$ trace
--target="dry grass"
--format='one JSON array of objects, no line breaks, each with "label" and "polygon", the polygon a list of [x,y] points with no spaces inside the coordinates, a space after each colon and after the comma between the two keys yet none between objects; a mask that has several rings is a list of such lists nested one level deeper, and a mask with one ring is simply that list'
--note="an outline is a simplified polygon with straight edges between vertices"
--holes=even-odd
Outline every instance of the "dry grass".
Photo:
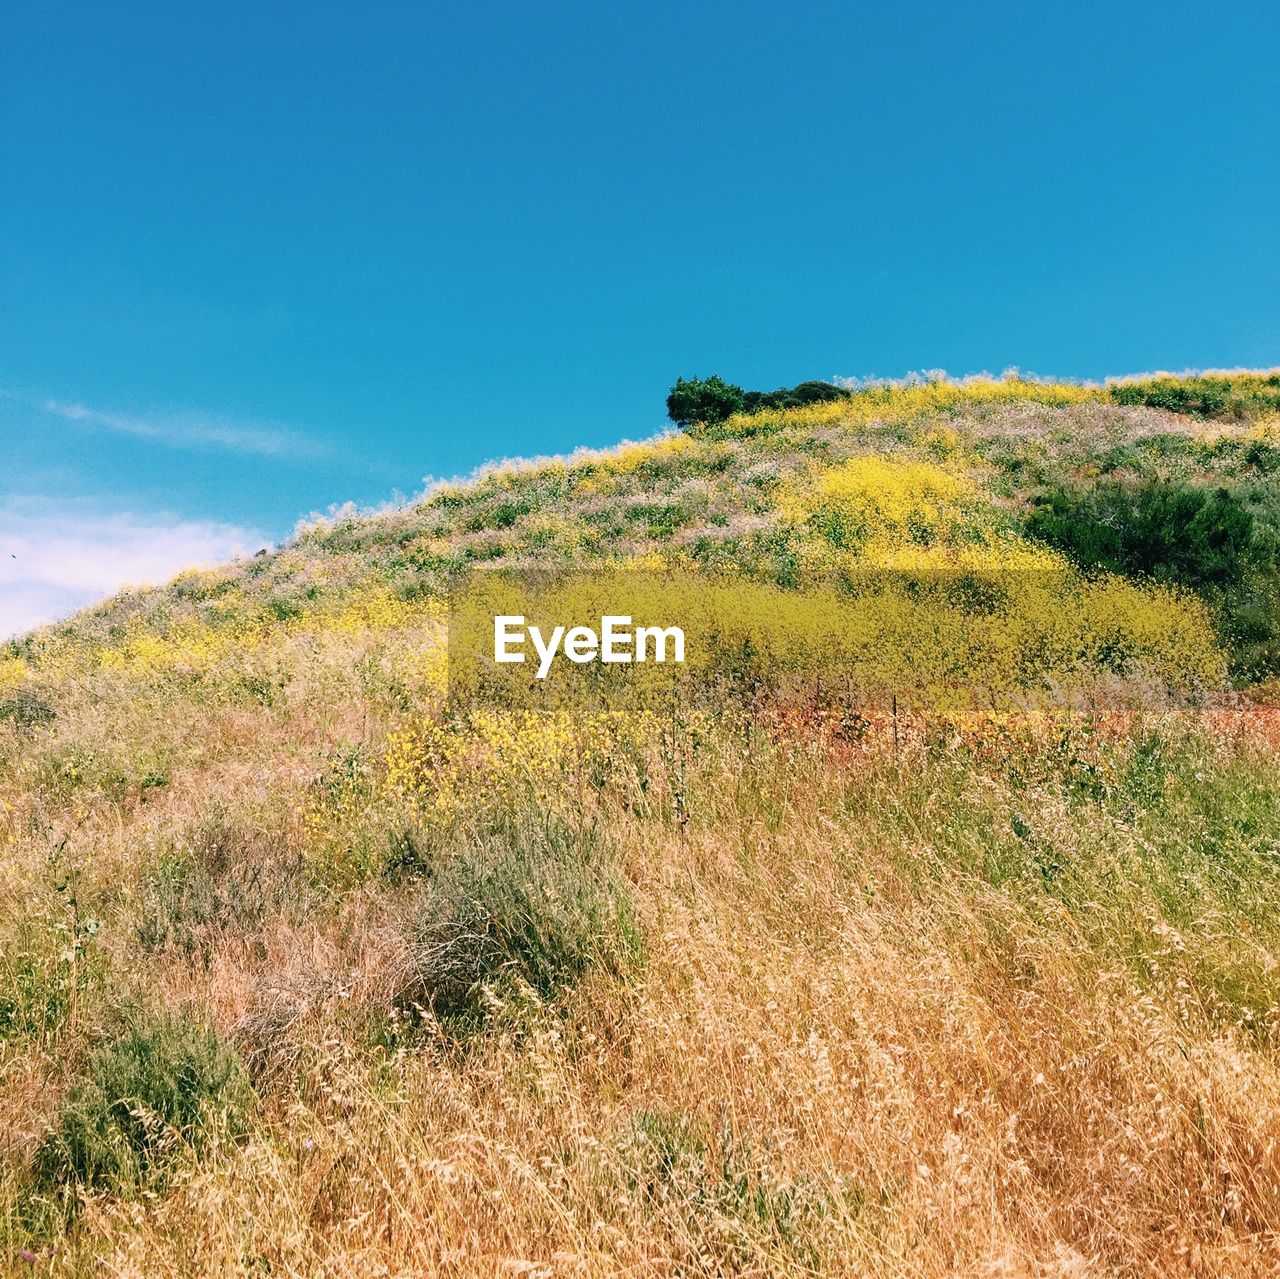
[{"label": "dry grass", "polygon": [[[252,1141],[184,1166],[160,1200],[90,1199],[73,1229],[43,1242],[27,1272],[140,1274],[531,1274],[1224,1275],[1272,1273],[1280,1261],[1280,1084],[1272,1041],[1211,1011],[1182,969],[1135,966],[1115,903],[1049,894],[978,871],[957,854],[976,818],[1021,803],[1007,766],[865,753],[826,756],[793,741],[784,783],[776,755],[752,765],[711,754],[693,766],[687,827],[604,796],[588,797],[593,820],[605,826],[641,914],[647,958],[630,979],[591,975],[551,1004],[516,986],[494,987],[484,1031],[459,1039],[446,1023],[396,1011],[417,887],[370,882],[329,907],[217,938],[208,965],[174,951],[145,957],[116,937],[113,969],[148,987],[152,1000],[204,1009],[248,1060],[262,1100]],[[1058,846],[1095,859],[1109,846],[1122,871],[1140,851],[1142,823],[1105,805],[1080,809]],[[1207,749],[1254,788],[1274,772],[1275,756],[1216,730]],[[7,1053],[5,1087],[15,1097],[58,1067],[46,1046]],[[962,824],[940,806],[916,810],[920,769],[970,807]],[[131,843],[126,826],[96,849],[117,875]],[[14,1147],[32,1143],[30,1119],[10,1109],[6,1127]],[[1263,927],[1255,962],[1273,972],[1275,929]],[[82,1024],[61,1033],[61,1058],[87,1029]],[[1053,782],[1042,782],[1042,801],[1066,803]],[[1153,912],[1158,899],[1119,885]]]},{"label": "dry grass", "polygon": [[[342,621],[341,595],[380,563],[513,495],[568,519],[631,519],[656,492],[688,517],[671,541],[766,538],[777,514],[759,495],[808,467],[875,449],[928,457],[934,424],[887,422],[849,431],[707,443],[702,474],[683,474],[693,452],[634,452],[611,479],[596,458],[574,463],[599,491],[574,495],[554,466],[491,477],[455,500],[337,527],[267,566],[226,575],[245,607],[327,581],[339,602],[203,666],[96,666],[83,655],[120,642],[111,626],[164,627],[223,598],[206,582],[124,601],[77,623],[29,678],[52,715],[0,728],[0,1269],[19,1275],[580,1276],[1258,1276],[1280,1274],[1280,728],[1266,700],[1172,714],[944,736],[908,721],[851,735],[812,705],[772,705],[662,729],[603,778],[573,765],[438,814],[388,792],[381,763],[388,734],[439,707],[421,659],[439,640],[438,617],[387,605],[382,621]],[[80,1191],[59,1197],[37,1181],[32,1157],[125,1009],[185,1010],[236,1049],[257,1092],[246,1140],[179,1141],[166,1179],[138,1195]],[[987,485],[1008,453],[1070,473],[1102,450],[1196,432],[1167,413],[1088,402],[1073,406],[965,406],[939,444]]]}]

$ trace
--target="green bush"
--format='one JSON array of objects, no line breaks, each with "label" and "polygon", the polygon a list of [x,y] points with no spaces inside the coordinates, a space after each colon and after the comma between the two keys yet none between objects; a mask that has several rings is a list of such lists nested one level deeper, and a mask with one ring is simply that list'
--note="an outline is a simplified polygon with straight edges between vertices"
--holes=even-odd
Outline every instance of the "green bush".
[{"label": "green bush", "polygon": [[622,882],[593,834],[576,830],[550,815],[517,805],[492,815],[487,827],[473,832],[457,860],[433,875],[409,939],[414,964],[397,1002],[403,1007],[429,1007],[441,1016],[478,1013],[484,989],[513,984],[528,988],[547,1001],[593,970],[622,974],[639,962],[642,948],[633,906]]},{"label": "green bush", "polygon": [[1084,568],[1169,580],[1197,588],[1239,583],[1255,556],[1255,522],[1252,513],[1236,495],[1224,488],[1157,480],[1131,486],[1112,481],[1084,489],[1057,488],[1040,495],[1028,521],[1028,533],[1061,549]]},{"label": "green bush", "polygon": [[694,425],[717,426],[734,413],[743,412],[750,414],[799,407],[810,404],[849,398],[849,391],[832,383],[813,380],[804,381],[793,387],[782,387],[772,391],[745,391],[714,376],[707,379],[678,379],[668,396],[667,407],[670,418],[685,430]]},{"label": "green bush", "polygon": [[809,404],[850,398],[850,392],[832,383],[810,380],[789,388],[783,387],[771,392],[749,391],[743,394],[743,411],[750,413],[799,407]]},{"label": "green bush", "polygon": [[522,517],[536,510],[539,504],[531,495],[517,500],[506,499],[483,503],[462,522],[463,531],[476,532],[513,527]]},{"label": "green bush", "polygon": [[53,1129],[37,1150],[32,1175],[40,1189],[57,1192],[78,1186],[130,1196],[160,1186],[175,1160],[187,1153],[198,1155],[217,1137],[234,1140],[246,1135],[253,1096],[239,1057],[208,1028],[181,1015],[151,1016],[136,1010],[129,1014],[118,1033],[93,1052],[85,1076],[71,1089]]},{"label": "green bush", "polygon": [[1201,418],[1246,417],[1280,408],[1280,374],[1173,377],[1165,376],[1113,384],[1109,389],[1112,400],[1121,405],[1143,405]]},{"label": "green bush", "polygon": [[705,379],[692,379],[678,378],[670,391],[666,402],[669,418],[684,430],[698,424],[717,425],[743,408],[743,393],[741,388],[714,375]]},{"label": "green bush", "polygon": [[1280,469],[1280,448],[1255,439],[1245,447],[1242,453],[1242,461],[1263,475],[1271,475]]},{"label": "green bush", "polygon": [[1232,489],[1167,480],[1147,480],[1133,485],[1106,479],[1091,487],[1055,487],[1040,494],[1026,524],[1028,534],[1061,550],[1083,568],[1151,578],[1195,589],[1214,609],[1223,639],[1230,652],[1233,677],[1240,683],[1266,678],[1280,670],[1280,502],[1265,481],[1248,482]]}]

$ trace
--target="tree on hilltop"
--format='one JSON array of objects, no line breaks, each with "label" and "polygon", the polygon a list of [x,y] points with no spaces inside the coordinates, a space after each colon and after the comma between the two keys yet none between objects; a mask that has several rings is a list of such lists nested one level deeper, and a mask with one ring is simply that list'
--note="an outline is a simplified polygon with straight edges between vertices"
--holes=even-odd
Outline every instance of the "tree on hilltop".
[{"label": "tree on hilltop", "polygon": [[743,408],[743,391],[741,387],[726,382],[717,375],[705,379],[695,378],[690,379],[678,378],[671,390],[666,402],[669,418],[685,430],[697,424],[712,425],[719,424]]}]

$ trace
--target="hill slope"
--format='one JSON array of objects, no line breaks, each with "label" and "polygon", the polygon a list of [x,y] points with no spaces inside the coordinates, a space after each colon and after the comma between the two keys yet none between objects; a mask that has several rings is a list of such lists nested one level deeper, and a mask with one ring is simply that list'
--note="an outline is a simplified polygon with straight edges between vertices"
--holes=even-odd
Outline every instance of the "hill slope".
[{"label": "hill slope", "polygon": [[[1280,669],[1280,374],[1239,374],[1084,386],[1008,380],[866,388],[841,401],[755,415],[610,451],[494,467],[395,511],[314,522],[281,551],[117,598],[0,649],[0,1249],[28,1272],[174,1274],[1254,1274],[1280,1266],[1279,724],[1265,691]],[[801,601],[870,572],[1006,583],[1002,630],[1030,609],[1016,573],[1048,573],[1069,604],[1072,661],[1108,696],[1079,705],[888,714],[845,689],[781,687],[773,655],[665,716],[445,704],[445,591],[461,570],[496,564],[563,574],[588,566],[708,574]],[[924,661],[906,639],[900,671]]]}]

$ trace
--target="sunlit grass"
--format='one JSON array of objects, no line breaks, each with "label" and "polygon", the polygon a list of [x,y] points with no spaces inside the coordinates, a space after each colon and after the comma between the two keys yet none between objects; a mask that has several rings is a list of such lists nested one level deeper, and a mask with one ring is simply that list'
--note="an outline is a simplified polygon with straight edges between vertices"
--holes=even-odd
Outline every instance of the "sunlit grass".
[{"label": "sunlit grass", "polygon": [[[1088,387],[1008,380],[870,388],[851,401],[599,453],[495,470],[392,513],[313,524],[287,551],[128,595],[7,648],[0,658],[0,1270],[31,1274],[1063,1276],[1266,1275],[1280,1265],[1280,713],[1266,688],[1231,694],[1208,605],[1176,583],[1087,575],[1022,532],[1026,494],[1088,471],[1267,487],[1274,437],[1265,417],[1208,422]],[[444,601],[454,573],[494,553],[525,566],[662,573],[695,612],[753,622],[750,657],[674,698],[618,713],[447,699]],[[1020,584],[984,631],[985,679],[1082,660],[1094,698],[950,705],[869,695],[859,645],[817,679],[804,653],[834,636],[850,584],[889,568],[911,579]],[[940,618],[892,631],[864,598],[884,693],[956,647]]]}]

